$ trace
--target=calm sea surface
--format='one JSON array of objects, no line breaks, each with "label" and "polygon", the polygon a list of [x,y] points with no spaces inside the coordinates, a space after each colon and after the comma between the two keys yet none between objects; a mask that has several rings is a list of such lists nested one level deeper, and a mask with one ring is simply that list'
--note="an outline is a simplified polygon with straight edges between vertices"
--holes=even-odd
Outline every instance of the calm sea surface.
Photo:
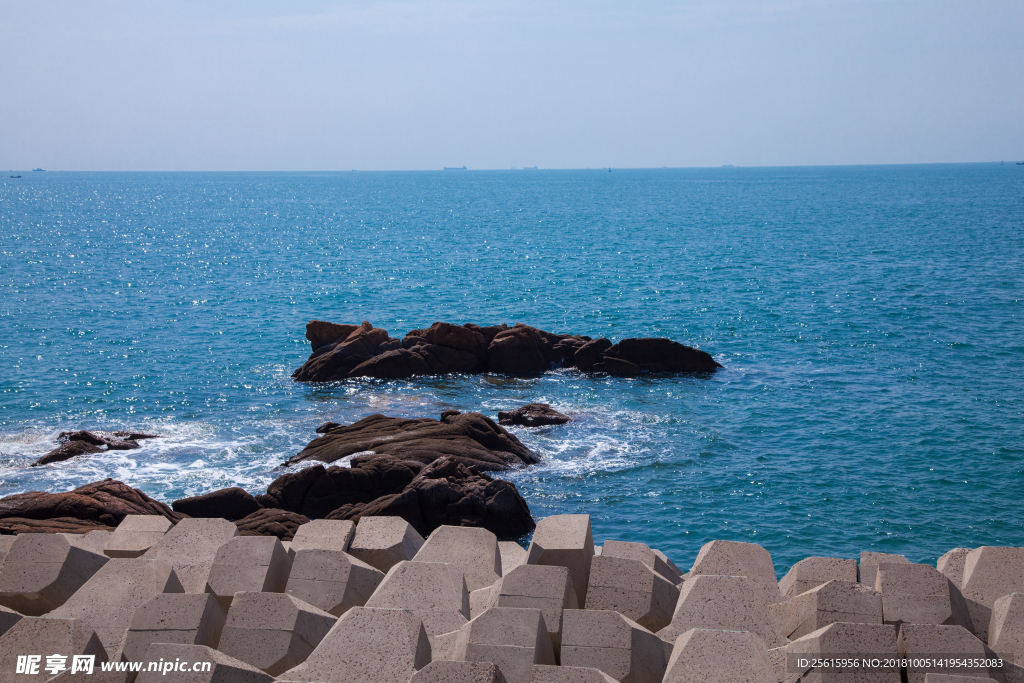
[{"label": "calm sea surface", "polygon": [[[56,491],[113,476],[166,501],[234,484],[262,492],[282,460],[300,450],[323,420],[350,422],[372,413],[437,417],[446,408],[495,412],[531,401],[548,402],[576,418],[567,426],[512,431],[545,458],[542,464],[510,475],[536,515],[588,512],[598,542],[611,538],[646,541],[688,568],[702,543],[719,538],[758,542],[771,551],[779,574],[807,554],[853,556],[865,549],[904,553],[914,561],[931,561],[953,546],[1024,545],[1024,167],[988,165],[750,169],[256,174],[29,173],[0,181],[0,496],[28,490]],[[288,378],[310,353],[303,326],[313,318],[384,326],[394,337],[436,321],[527,324],[597,337],[667,336],[709,351],[726,368],[709,378],[604,379],[561,370],[532,380],[485,376],[304,385]],[[105,453],[41,468],[28,468],[62,429],[150,429],[166,436],[135,451]]]}]

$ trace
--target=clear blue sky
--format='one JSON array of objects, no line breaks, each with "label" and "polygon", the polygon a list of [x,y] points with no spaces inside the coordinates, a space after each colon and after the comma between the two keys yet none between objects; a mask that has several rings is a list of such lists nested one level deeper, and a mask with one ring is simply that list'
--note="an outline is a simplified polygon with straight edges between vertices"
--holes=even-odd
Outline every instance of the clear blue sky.
[{"label": "clear blue sky", "polygon": [[1020,0],[696,0],[692,2],[377,1],[355,2],[0,0],[0,168],[84,170],[275,170],[428,169],[465,164],[471,168],[508,168],[511,164],[560,168],[961,162],[1024,158],[1024,3]]}]

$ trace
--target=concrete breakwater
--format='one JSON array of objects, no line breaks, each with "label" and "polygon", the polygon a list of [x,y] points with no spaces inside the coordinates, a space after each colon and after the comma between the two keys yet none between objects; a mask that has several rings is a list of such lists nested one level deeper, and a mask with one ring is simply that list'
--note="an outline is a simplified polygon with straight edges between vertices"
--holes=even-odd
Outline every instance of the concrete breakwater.
[{"label": "concrete breakwater", "polygon": [[[220,518],[172,520],[155,514],[126,516],[116,528],[80,534],[24,534],[0,537],[0,681],[42,680],[185,681],[442,683],[630,683],[732,681],[762,683],[820,681],[959,683],[981,679],[1018,682],[1024,672],[1012,659],[1024,651],[1024,548],[990,547],[951,549],[934,566],[911,563],[902,556],[864,551],[858,559],[810,557],[799,562],[779,581],[769,552],[756,544],[714,540],[705,544],[686,573],[662,553],[643,544],[609,540],[596,547],[587,515],[561,515],[540,520],[528,549],[475,527],[439,526],[425,538],[401,517],[367,516],[358,520],[317,520],[298,526],[291,540],[240,535],[237,525]],[[88,659],[97,673],[71,672],[72,662]]]}]

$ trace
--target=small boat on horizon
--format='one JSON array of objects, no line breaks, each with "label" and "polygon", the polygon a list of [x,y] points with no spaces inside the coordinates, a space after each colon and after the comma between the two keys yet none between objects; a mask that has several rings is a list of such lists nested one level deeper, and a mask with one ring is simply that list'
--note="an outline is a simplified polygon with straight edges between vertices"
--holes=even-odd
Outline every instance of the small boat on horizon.
[{"label": "small boat on horizon", "polygon": [[37,168],[33,169],[33,172],[44,172],[44,169],[40,168]]},{"label": "small boat on horizon", "polygon": [[19,175],[11,175],[8,177],[15,179],[21,178],[23,176]]},{"label": "small boat on horizon", "polygon": [[464,171],[468,169],[465,165],[461,167],[444,167],[443,170],[448,171]]}]

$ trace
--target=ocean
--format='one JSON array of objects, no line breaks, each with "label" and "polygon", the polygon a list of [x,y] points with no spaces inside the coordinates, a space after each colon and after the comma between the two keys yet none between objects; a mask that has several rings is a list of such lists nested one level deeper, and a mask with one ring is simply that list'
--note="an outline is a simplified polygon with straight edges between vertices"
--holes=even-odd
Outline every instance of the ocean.
[{"label": "ocean", "polygon": [[[540,465],[500,475],[514,481],[536,516],[589,512],[596,539],[637,540],[661,549],[686,570],[709,539],[756,541],[771,551],[778,574],[809,554],[856,557],[862,549],[906,554],[912,561],[932,562],[948,548],[1024,544],[1024,166],[967,164],[918,166],[532,171],[276,173],[28,173],[0,180],[0,496],[31,490],[59,491],[111,476],[166,501],[235,484],[260,493],[324,421],[350,422],[372,413],[435,418],[446,408],[496,413],[531,401],[547,402],[575,419],[565,426],[511,430],[544,458]],[[310,354],[303,327],[310,318],[357,324],[365,319],[399,337],[437,321],[524,324],[595,337],[666,336],[708,351],[725,367],[710,377],[595,378],[566,369],[527,379],[486,376],[349,381],[324,385],[296,384],[289,376]],[[109,452],[30,469],[63,429],[150,429],[164,436],[133,451]]]}]

